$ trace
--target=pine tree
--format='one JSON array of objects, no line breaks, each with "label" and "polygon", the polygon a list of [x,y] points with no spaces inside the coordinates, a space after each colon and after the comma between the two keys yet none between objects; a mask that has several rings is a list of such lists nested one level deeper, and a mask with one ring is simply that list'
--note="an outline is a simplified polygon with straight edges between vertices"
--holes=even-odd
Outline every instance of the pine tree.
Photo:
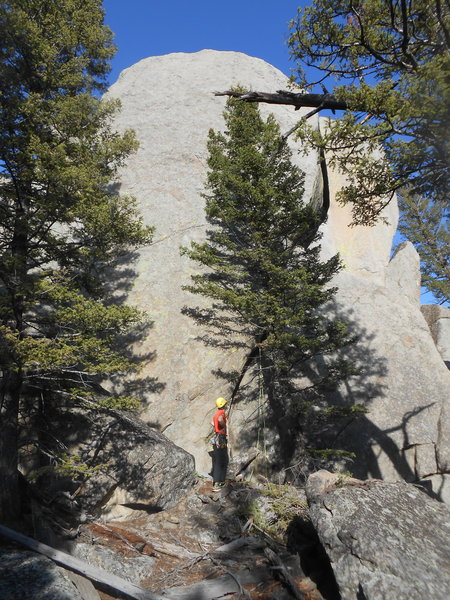
[{"label": "pine tree", "polygon": [[[319,85],[331,87],[332,94],[317,95],[317,106],[325,107],[332,98],[347,110],[342,118],[331,121],[329,129],[322,136],[310,128],[300,127],[299,132],[304,139],[332,151],[334,163],[348,176],[349,184],[340,191],[339,200],[351,204],[356,222],[371,224],[376,221],[383,207],[399,189],[407,187],[420,196],[434,203],[443,205],[447,202],[449,186],[449,154],[450,88],[448,76],[450,65],[450,6],[448,2],[425,0],[398,1],[394,0],[314,0],[310,6],[300,9],[291,24],[290,51],[298,70],[298,80],[303,90],[312,90]],[[317,75],[317,81],[310,75],[314,68]]]},{"label": "pine tree", "polygon": [[[450,66],[450,6],[448,2],[425,0],[398,1],[392,0],[313,0],[308,7],[300,8],[290,24],[291,32],[288,44],[295,67],[293,79],[299,82],[299,91],[257,92],[240,92],[240,97],[249,102],[263,102],[315,108],[292,129],[302,141],[306,151],[308,143],[322,151],[328,150],[330,163],[346,176],[348,181],[337,194],[338,201],[351,206],[355,223],[373,225],[380,217],[380,213],[398,191],[407,188],[433,204],[445,205],[448,197],[450,166],[449,156],[450,88],[448,74]],[[343,117],[329,120],[328,127],[319,131],[308,123],[309,117],[323,110],[345,111]],[[229,90],[217,95],[230,95]]]},{"label": "pine tree", "polygon": [[[303,200],[303,174],[292,164],[290,150],[281,137],[278,125],[273,117],[263,120],[256,105],[228,99],[224,114],[226,129],[225,133],[210,131],[208,145],[208,175],[205,212],[211,226],[206,242],[193,244],[183,252],[206,269],[192,276],[192,283],[186,290],[213,299],[212,309],[189,311],[214,332],[212,342],[225,346],[248,345],[248,366],[257,364],[263,369],[265,385],[272,411],[280,410],[279,421],[289,408],[285,402],[293,404],[296,397],[305,400],[306,390],[300,395],[294,381],[317,355],[330,355],[352,341],[345,322],[328,320],[323,309],[324,304],[332,299],[336,290],[328,284],[341,267],[337,255],[326,261],[321,261],[318,229],[322,216]],[[320,402],[321,390],[344,377],[351,371],[350,365],[329,358],[327,371],[317,375],[308,393],[308,401]],[[295,438],[290,431],[286,433],[283,443],[290,446]]]},{"label": "pine tree", "polygon": [[450,303],[450,237],[448,217],[448,209],[441,204],[433,202],[406,189],[399,197],[400,217],[399,230],[404,237],[413,243],[420,256],[422,277],[422,286],[432,293],[439,304]]},{"label": "pine tree", "polygon": [[[19,506],[17,480],[18,453],[19,415],[25,403],[43,395],[97,402],[95,387],[97,378],[133,370],[133,365],[116,346],[117,337],[141,323],[143,316],[135,309],[113,301],[102,274],[105,267],[112,269],[122,253],[151,239],[151,229],[143,226],[132,199],[118,196],[111,186],[118,169],[137,146],[133,133],[129,131],[120,136],[111,129],[111,119],[118,107],[117,102],[101,100],[98,95],[105,89],[110,59],[115,51],[110,30],[103,25],[103,13],[100,0],[10,0],[0,5],[0,306],[1,410],[0,433],[0,522],[13,518]],[[118,405],[129,405],[129,399],[118,398]]]}]

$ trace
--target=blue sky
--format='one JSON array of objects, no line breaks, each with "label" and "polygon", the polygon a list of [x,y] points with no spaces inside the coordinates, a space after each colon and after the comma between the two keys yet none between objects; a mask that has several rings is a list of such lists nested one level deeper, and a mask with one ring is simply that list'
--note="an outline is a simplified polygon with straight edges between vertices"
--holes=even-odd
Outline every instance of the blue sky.
[{"label": "blue sky", "polygon": [[265,60],[289,75],[293,64],[290,60],[286,42],[289,34],[288,23],[296,15],[297,7],[308,5],[310,2],[294,0],[230,0],[219,2],[212,0],[192,0],[188,2],[180,0],[163,1],[159,0],[104,0],[103,5],[106,12],[105,21],[115,34],[115,42],[119,49],[112,62],[111,83],[116,80],[121,70],[130,66],[143,58],[175,52],[193,52],[205,49],[240,51]]}]

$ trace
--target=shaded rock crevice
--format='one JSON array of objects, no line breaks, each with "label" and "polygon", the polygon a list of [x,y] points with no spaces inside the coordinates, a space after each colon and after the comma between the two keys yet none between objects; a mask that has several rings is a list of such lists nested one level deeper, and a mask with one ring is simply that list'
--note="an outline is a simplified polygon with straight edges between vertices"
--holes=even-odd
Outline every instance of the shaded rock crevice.
[{"label": "shaded rock crevice", "polygon": [[421,310],[430,330],[434,342],[446,366],[450,369],[450,307],[435,305],[421,305]]},{"label": "shaded rock crevice", "polygon": [[319,155],[319,159],[320,169],[322,180],[322,191],[321,214],[321,220],[323,224],[327,217],[330,206],[330,189],[328,171],[326,157],[324,149],[320,149]]}]

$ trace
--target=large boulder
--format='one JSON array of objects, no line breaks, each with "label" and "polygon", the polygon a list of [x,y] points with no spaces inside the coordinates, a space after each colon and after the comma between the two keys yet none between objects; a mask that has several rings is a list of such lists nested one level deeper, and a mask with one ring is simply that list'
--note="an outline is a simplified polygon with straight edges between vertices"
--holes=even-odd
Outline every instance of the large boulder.
[{"label": "large boulder", "polygon": [[[225,90],[240,83],[251,88],[272,90],[286,88],[288,80],[284,74],[264,61],[241,53],[204,50],[193,54],[179,53],[145,59],[122,72],[118,80],[109,90],[109,96],[121,99],[122,109],[115,122],[119,129],[133,128],[140,143],[139,151],[129,161],[121,176],[120,192],[136,196],[145,222],[156,227],[155,242],[142,250],[134,267],[135,274],[128,293],[128,300],[148,312],[155,323],[145,341],[135,348],[142,360],[141,378],[156,377],[161,385],[156,390],[146,389],[144,393],[147,420],[158,424],[169,438],[193,454],[199,471],[208,472],[211,466],[205,442],[216,397],[227,395],[230,385],[215,373],[219,368],[225,371],[240,369],[244,359],[243,353],[205,345],[199,338],[206,332],[188,316],[182,313],[183,307],[206,306],[207,302],[182,290],[182,286],[190,283],[190,275],[198,270],[198,266],[180,255],[180,247],[204,240],[206,227],[202,194],[207,171],[207,136],[210,128],[224,129],[223,114],[226,99],[214,97],[215,90]],[[319,172],[316,153],[300,157],[298,144],[294,144],[295,160],[306,174],[305,188],[308,199],[314,195]],[[291,128],[296,118],[307,111],[294,112],[288,107],[277,107],[276,115],[283,132]],[[266,116],[273,110],[266,106],[261,106],[262,113]]]},{"label": "large boulder", "polygon": [[56,477],[50,472],[41,479],[41,486],[51,496],[65,489],[73,493],[80,508],[97,516],[115,518],[127,516],[135,509],[157,512],[175,505],[191,488],[195,479],[195,462],[193,456],[172,442],[164,435],[135,416],[115,410],[108,412],[89,410],[75,410],[71,407],[66,412],[60,407],[51,415],[52,425],[58,429],[58,445],[62,444],[71,452],[81,458],[80,470],[84,463],[88,468],[88,476],[81,485],[72,478]]},{"label": "large boulder", "polygon": [[99,440],[94,449],[95,459],[91,466],[100,465],[99,473],[90,478],[80,495],[80,499],[88,506],[103,514],[115,517],[126,514],[122,507],[139,508],[158,511],[173,506],[191,489],[195,479],[195,462],[193,456],[172,442],[165,436],[136,417],[115,411],[114,414],[105,414],[91,423],[90,439]]},{"label": "large boulder", "polygon": [[[179,247],[204,239],[206,230],[203,194],[206,171],[208,128],[223,129],[224,98],[214,96],[215,90],[225,90],[239,83],[251,89],[273,91],[287,87],[287,78],[266,62],[240,53],[206,50],[192,54],[180,53],[145,59],[123,72],[108,94],[122,101],[122,111],[115,121],[118,129],[134,128],[141,145],[121,174],[120,192],[136,196],[145,221],[156,226],[155,242],[140,252],[137,262],[124,266],[135,271],[126,281],[128,300],[149,312],[155,323],[147,339],[134,346],[143,364],[142,378],[156,378],[159,384],[146,388],[142,395],[145,405],[144,418],[158,425],[170,439],[194,455],[199,472],[208,472],[210,464],[206,443],[215,397],[228,395],[232,387],[217,373],[242,369],[245,354],[202,343],[201,338],[205,331],[183,312],[183,307],[208,306],[207,301],[181,290],[198,267],[179,254]],[[329,311],[348,320],[359,341],[350,351],[349,357],[362,369],[360,375],[348,381],[331,401],[342,403],[362,402],[368,410],[366,417],[341,429],[333,443],[356,453],[355,472],[362,476],[415,480],[427,478],[435,494],[445,497],[447,482],[444,475],[448,454],[443,408],[450,395],[450,375],[439,355],[419,306],[420,273],[417,254],[409,243],[391,257],[392,240],[396,229],[398,212],[395,198],[382,212],[383,219],[374,227],[351,227],[351,210],[336,203],[336,194],[345,182],[343,175],[328,168],[329,206],[327,223],[323,227],[322,253],[325,259],[339,251],[345,267],[334,282],[340,289]],[[232,446],[249,457],[263,426],[254,419],[264,408],[255,403],[235,406],[231,422]],[[297,163],[306,174],[306,199],[318,203],[325,186],[315,153],[301,154],[299,144],[290,139]],[[302,114],[289,107],[260,105],[264,115],[273,112],[283,131],[289,130]],[[273,447],[280,446],[276,433],[265,436]]]},{"label": "large boulder", "polygon": [[380,600],[394,598],[398,600],[422,600],[427,597],[436,600],[445,600],[450,597],[450,581],[448,575],[448,562],[450,554],[450,511],[447,506],[430,498],[415,486],[402,482],[360,481],[323,471],[319,471],[309,477],[306,488],[311,518],[330,560],[339,588],[342,600]]}]

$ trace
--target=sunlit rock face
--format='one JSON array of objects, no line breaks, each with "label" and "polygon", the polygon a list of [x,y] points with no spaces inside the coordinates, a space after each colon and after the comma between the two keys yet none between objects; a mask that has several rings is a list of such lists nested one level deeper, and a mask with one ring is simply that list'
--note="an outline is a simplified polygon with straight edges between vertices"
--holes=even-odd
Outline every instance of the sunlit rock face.
[{"label": "sunlit rock face", "polygon": [[[183,307],[207,306],[207,302],[182,290],[198,267],[179,254],[179,248],[204,239],[206,227],[202,194],[207,170],[207,137],[209,128],[223,129],[224,98],[213,94],[239,84],[255,90],[274,91],[287,88],[287,77],[266,62],[240,53],[205,50],[191,54],[179,53],[145,59],[123,72],[108,94],[122,101],[122,111],[115,121],[118,129],[134,128],[141,147],[121,172],[120,193],[135,195],[145,222],[157,227],[153,244],[141,250],[136,261],[127,263],[123,286],[128,301],[147,311],[155,323],[146,338],[135,343],[134,351],[143,364],[138,389],[145,403],[144,417],[195,457],[198,471],[209,472],[210,462],[204,438],[208,435],[215,397],[229,394],[230,386],[214,372],[242,368],[244,351],[226,351],[198,340],[205,332],[182,312]],[[324,258],[339,251],[345,267],[335,281],[340,288],[333,306],[328,308],[347,319],[361,340],[350,352],[362,370],[360,375],[343,386],[336,399],[341,402],[357,399],[370,409],[365,418],[347,426],[337,441],[344,447],[358,450],[355,471],[391,479],[432,477],[441,471],[436,463],[436,446],[443,437],[439,417],[450,388],[448,371],[436,349],[419,306],[419,276],[417,255],[409,244],[389,260],[397,219],[397,207],[394,201],[383,211],[388,223],[369,228],[349,228],[350,211],[337,205],[334,198],[343,181],[341,174],[329,171],[331,204],[322,242]],[[321,190],[321,177],[316,154],[300,154],[298,145],[291,141],[296,162],[305,173],[306,199],[317,201],[317,190]],[[246,436],[247,420],[256,407],[236,407],[230,429],[237,448],[250,451],[255,440]],[[303,113],[289,107],[261,105],[262,114],[274,113],[283,132],[289,130]],[[442,445],[437,455],[444,456]]]},{"label": "sunlit rock face", "polygon": [[375,481],[368,483],[321,470],[309,477],[306,488],[311,520],[326,551],[336,578],[342,600],[352,600],[360,598],[375,600],[392,597],[413,600],[420,600],[424,598],[447,599],[450,593],[450,584],[447,572],[449,548],[449,508],[429,498],[415,486],[402,482],[391,483]]},{"label": "sunlit rock face", "polygon": [[397,205],[392,202],[383,212],[388,224],[380,223],[374,227],[349,227],[351,216],[349,208],[338,205],[334,197],[345,182],[342,175],[329,170],[331,200],[328,221],[324,226],[323,249],[324,257],[339,252],[345,267],[335,279],[338,290],[331,311],[347,320],[360,341],[346,353],[362,371],[342,386],[333,399],[338,402],[357,401],[363,403],[369,411],[365,417],[350,424],[334,439],[334,444],[358,454],[352,469],[360,477],[377,477],[389,480],[421,481],[438,498],[450,501],[450,479],[448,475],[449,446],[448,400],[450,396],[450,379],[449,372],[436,347],[420,308],[420,271],[419,256],[410,242],[402,243],[390,259],[390,250],[397,223]]},{"label": "sunlit rock face", "polygon": [[[155,352],[153,360],[144,358],[141,377],[157,378],[163,389],[150,383],[144,390],[147,419],[162,428],[165,434],[195,455],[198,471],[209,471],[210,461],[204,439],[210,430],[210,423],[215,397],[226,395],[229,390],[225,382],[212,373],[217,369],[240,369],[244,355],[205,345],[197,339],[204,332],[187,316],[181,314],[182,308],[206,304],[201,299],[181,290],[198,267],[179,255],[180,247],[205,238],[204,200],[201,195],[207,171],[207,153],[206,144],[209,128],[224,129],[223,114],[226,98],[213,96],[215,91],[223,91],[240,83],[255,90],[273,90],[287,88],[287,78],[279,71],[262,60],[239,53],[206,50],[193,54],[180,53],[145,59],[124,71],[109,92],[110,96],[120,98],[123,110],[117,119],[118,129],[134,128],[141,147],[122,172],[120,192],[136,196],[145,222],[156,227],[154,243],[140,252],[138,261],[129,266],[135,270],[135,276],[128,279],[128,300],[147,311],[155,323],[145,341],[136,345],[135,351],[144,357]],[[316,155],[300,156],[297,151],[294,158],[307,174],[306,181],[307,193],[310,197],[318,172]],[[287,107],[277,107],[276,113],[283,132],[291,128],[299,113]],[[265,105],[261,111],[267,116],[271,111]]]}]

